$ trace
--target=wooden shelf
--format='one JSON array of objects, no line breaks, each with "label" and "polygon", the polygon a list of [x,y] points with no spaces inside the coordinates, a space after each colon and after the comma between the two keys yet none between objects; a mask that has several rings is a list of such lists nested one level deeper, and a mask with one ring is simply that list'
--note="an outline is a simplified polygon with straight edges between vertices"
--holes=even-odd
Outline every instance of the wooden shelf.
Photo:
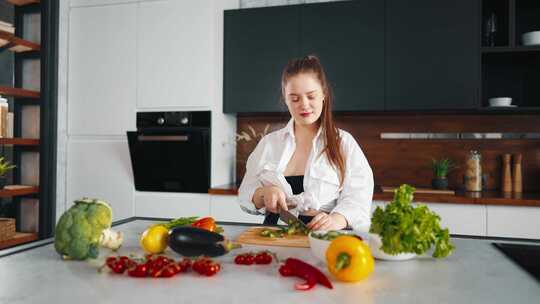
[{"label": "wooden shelf", "polygon": [[17,245],[34,241],[38,240],[38,234],[36,233],[21,233],[17,232],[13,238],[3,241],[0,242],[0,249],[2,249],[10,247]]},{"label": "wooden shelf", "polygon": [[21,196],[40,193],[39,192],[39,188],[38,186],[16,185],[6,185],[4,189],[0,189],[0,198],[10,197]]},{"label": "wooden shelf", "polygon": [[40,98],[40,92],[36,91],[29,90],[17,88],[8,87],[4,86],[0,86],[0,95],[7,96],[15,97],[30,98]]},{"label": "wooden shelf", "polygon": [[14,5],[21,6],[32,4],[40,3],[40,0],[6,0],[10,3]]},{"label": "wooden shelf", "polygon": [[506,47],[482,47],[480,51],[484,54],[489,53],[512,53],[533,52],[540,52],[540,46],[524,46],[508,47],[504,46]]},{"label": "wooden shelf", "polygon": [[20,53],[30,51],[40,51],[40,45],[23,39],[17,37],[11,33],[0,30],[0,47],[4,47],[14,52]]},{"label": "wooden shelf", "polygon": [[40,144],[40,140],[38,139],[18,138],[0,138],[0,145],[12,145],[31,146],[37,146]]},{"label": "wooden shelf", "polygon": [[[498,205],[509,206],[529,206],[540,207],[540,193],[502,193],[498,191],[486,191],[475,193],[456,191],[455,195],[441,194],[433,194],[419,193],[414,195],[414,201],[419,202],[443,203],[456,204]],[[212,195],[238,195],[238,191],[239,185],[235,184],[229,184],[227,185],[217,186],[209,189],[208,193]],[[377,186],[373,196],[373,200],[391,201],[394,194],[387,192],[382,192],[379,186]]]}]

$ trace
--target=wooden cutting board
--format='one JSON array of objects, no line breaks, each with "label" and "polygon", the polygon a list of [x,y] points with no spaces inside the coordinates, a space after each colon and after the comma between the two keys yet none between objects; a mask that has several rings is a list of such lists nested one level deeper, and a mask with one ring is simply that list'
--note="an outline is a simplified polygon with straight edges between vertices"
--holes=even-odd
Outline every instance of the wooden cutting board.
[{"label": "wooden cutting board", "polygon": [[[455,195],[455,191],[451,190],[440,190],[425,188],[416,188],[415,193],[418,194],[422,193],[429,194],[438,194]],[[381,186],[383,192],[395,192],[393,191],[397,188],[395,187],[391,187]]]},{"label": "wooden cutting board", "polygon": [[260,231],[266,228],[275,229],[277,227],[265,227],[259,226],[257,227],[250,227],[239,236],[236,240],[236,242],[244,244],[261,245],[275,246],[290,247],[298,247],[309,248],[309,241],[307,236],[295,235],[290,236],[286,236],[282,238],[274,238],[264,237],[259,235]]}]

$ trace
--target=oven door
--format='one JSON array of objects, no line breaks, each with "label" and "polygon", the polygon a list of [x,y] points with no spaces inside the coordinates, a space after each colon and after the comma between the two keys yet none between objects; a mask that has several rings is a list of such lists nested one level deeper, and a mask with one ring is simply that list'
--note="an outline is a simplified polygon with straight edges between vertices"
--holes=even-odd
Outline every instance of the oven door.
[{"label": "oven door", "polygon": [[166,129],[138,132],[127,132],[130,154],[134,177],[135,189],[139,191],[191,192],[196,193],[207,193],[210,185],[210,141],[209,130],[205,128],[183,128],[170,130]]}]

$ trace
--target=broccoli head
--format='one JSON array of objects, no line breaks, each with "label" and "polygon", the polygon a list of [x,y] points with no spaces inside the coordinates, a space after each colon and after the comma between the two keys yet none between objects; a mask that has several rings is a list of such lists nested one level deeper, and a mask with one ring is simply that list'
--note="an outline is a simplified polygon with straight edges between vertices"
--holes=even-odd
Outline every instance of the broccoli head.
[{"label": "broccoli head", "polygon": [[99,246],[101,245],[115,250],[119,248],[122,242],[123,238],[122,234],[114,232],[110,229],[112,221],[112,210],[108,203],[104,201],[96,199],[83,198],[75,201],[75,204],[62,215],[56,226],[55,239],[55,250],[65,258],[79,260],[84,260],[90,258],[97,258],[99,253]]}]

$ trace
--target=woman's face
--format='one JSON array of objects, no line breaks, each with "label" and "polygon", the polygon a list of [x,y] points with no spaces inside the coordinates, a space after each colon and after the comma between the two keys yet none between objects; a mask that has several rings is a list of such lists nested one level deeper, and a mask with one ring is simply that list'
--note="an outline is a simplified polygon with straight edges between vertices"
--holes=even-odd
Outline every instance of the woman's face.
[{"label": "woman's face", "polygon": [[322,87],[315,74],[311,73],[301,73],[290,78],[286,84],[284,90],[286,104],[291,115],[297,124],[304,125],[310,125],[317,122],[322,112],[324,97]]}]

